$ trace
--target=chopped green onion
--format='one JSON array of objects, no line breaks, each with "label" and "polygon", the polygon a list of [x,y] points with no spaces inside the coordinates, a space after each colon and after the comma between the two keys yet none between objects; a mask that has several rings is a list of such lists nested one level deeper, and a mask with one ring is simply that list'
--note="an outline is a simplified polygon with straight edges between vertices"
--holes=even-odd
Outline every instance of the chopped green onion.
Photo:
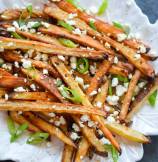
[{"label": "chopped green onion", "polygon": [[123,30],[127,36],[128,34],[129,36],[130,31],[130,27],[127,25],[123,25],[118,22],[113,22],[113,25],[118,28]]},{"label": "chopped green onion", "polygon": [[31,144],[34,145],[39,144],[45,141],[49,136],[49,134],[47,133],[40,132],[36,132],[36,133],[31,135],[27,140],[27,144]]},{"label": "chopped green onion", "polygon": [[120,75],[116,75],[116,77],[117,77],[119,81],[126,83],[129,82],[128,78],[126,77],[124,77]]},{"label": "chopped green onion", "polygon": [[76,44],[72,41],[68,39],[62,38],[60,38],[58,39],[61,44],[67,47],[71,48],[75,48],[79,45]]},{"label": "chopped green onion", "polygon": [[111,97],[113,94],[112,86],[110,85],[108,89],[108,92]]},{"label": "chopped green onion", "polygon": [[32,16],[32,12],[33,8],[32,5],[28,5],[26,8],[29,13],[30,16]]},{"label": "chopped green onion", "polygon": [[108,6],[108,0],[103,0],[103,1],[100,7],[99,6],[98,15],[100,15],[104,14],[104,13]]},{"label": "chopped green onion", "polygon": [[26,24],[26,22],[23,18],[24,11],[22,11],[19,18],[18,23],[20,27]]},{"label": "chopped green onion", "polygon": [[63,96],[64,97],[70,100],[75,103],[82,103],[82,100],[80,96],[76,90],[73,90],[66,87],[62,87],[58,89],[60,90],[60,91]]},{"label": "chopped green onion", "polygon": [[119,153],[118,152],[112,145],[107,144],[105,145],[104,146],[106,151],[110,152],[112,156],[113,162],[118,162],[119,157]]},{"label": "chopped green onion", "polygon": [[58,25],[59,25],[65,28],[70,31],[73,31],[75,28],[67,23],[61,20],[59,20],[57,24]]},{"label": "chopped green onion", "polygon": [[11,34],[14,38],[19,39],[23,39],[25,38],[19,35],[19,34],[15,32],[11,32]]},{"label": "chopped green onion", "polygon": [[57,78],[56,82],[55,82],[57,87],[60,87],[62,84],[62,80],[58,78]]},{"label": "chopped green onion", "polygon": [[4,63],[4,61],[1,57],[0,60],[0,68]]},{"label": "chopped green onion", "polygon": [[95,26],[94,21],[91,20],[89,23],[90,27],[95,30],[97,30]]},{"label": "chopped green onion", "polygon": [[76,0],[65,0],[70,3],[77,8],[82,11],[85,10],[78,4],[80,3]]},{"label": "chopped green onion", "polygon": [[156,90],[154,93],[149,96],[148,100],[151,106],[155,106],[156,102],[156,98],[157,98],[158,91]]},{"label": "chopped green onion", "polygon": [[77,60],[77,71],[83,74],[84,74],[88,71],[89,67],[89,64],[88,59],[84,58],[81,58]]},{"label": "chopped green onion", "polygon": [[12,119],[10,118],[8,118],[7,121],[8,128],[11,135],[10,142],[13,142],[17,140],[28,127],[28,124],[25,123],[21,125],[17,128],[16,128]]},{"label": "chopped green onion", "polygon": [[31,27],[35,29],[41,27],[43,25],[39,22],[36,23]]}]

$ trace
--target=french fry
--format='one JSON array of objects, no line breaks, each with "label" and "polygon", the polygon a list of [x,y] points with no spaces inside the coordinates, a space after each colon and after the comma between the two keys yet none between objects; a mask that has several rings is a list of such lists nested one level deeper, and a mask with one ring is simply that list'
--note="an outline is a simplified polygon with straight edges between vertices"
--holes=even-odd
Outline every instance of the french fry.
[{"label": "french fry", "polygon": [[[93,128],[90,128],[84,124],[84,126],[79,128],[81,129],[81,130],[84,135],[91,145],[95,147],[98,152],[104,152],[105,154],[106,151],[104,146],[101,142],[100,140],[99,142],[99,140],[96,136],[94,131]],[[73,116],[74,121],[80,126],[80,119],[75,116]]]},{"label": "french fry", "polygon": [[55,102],[58,101],[56,97],[51,94],[47,92],[13,92],[9,94],[9,98],[13,100],[20,100],[33,101],[37,101],[35,100],[40,101],[38,100],[45,101],[51,101]]},{"label": "french fry", "polygon": [[[80,96],[82,100],[82,104],[86,106],[91,107],[92,109],[94,108],[88,99],[88,98],[83,92],[80,88],[77,82],[75,82],[73,78],[63,63],[56,58],[52,58],[52,63],[56,68],[61,75],[64,81],[68,84],[71,89],[75,89],[78,93]],[[111,142],[116,148],[119,151],[121,151],[120,147],[118,143],[109,130],[105,127],[104,120],[104,119],[94,115],[92,115],[91,118],[96,122],[98,122],[100,128],[103,132],[104,134]],[[88,135],[87,138],[89,135],[87,133],[87,131],[84,131],[85,136]]]},{"label": "french fry", "polygon": [[9,101],[1,100],[0,105],[0,110],[9,111],[31,111],[38,112],[36,111],[47,112],[63,113],[78,114],[93,114],[98,115],[105,116],[105,112],[102,111],[98,109],[92,109],[85,106],[78,105],[72,104],[66,104],[51,102],[46,102],[38,101],[40,102],[23,101]]},{"label": "french fry", "polygon": [[80,36],[73,34],[67,30],[63,28],[59,27],[55,25],[50,25],[49,28],[40,27],[39,30],[41,32],[45,34],[54,35],[54,36],[63,37],[70,39],[82,45],[87,46],[94,48],[98,50],[102,50],[108,53],[113,54],[113,51],[111,50],[106,49],[102,44],[95,40],[91,37],[87,35]]},{"label": "french fry", "polygon": [[49,91],[60,100],[60,101],[65,102],[63,97],[62,97],[55,84],[53,79],[49,77],[44,75],[39,71],[35,69],[31,68],[29,69],[22,69],[22,72],[29,77],[35,81],[43,87]]},{"label": "french fry", "polygon": [[5,88],[14,88],[27,85],[27,83],[26,83],[24,78],[20,77],[10,76],[0,76],[0,87]]},{"label": "french fry", "polygon": [[64,148],[62,155],[62,161],[60,162],[72,162],[72,160],[74,152],[74,148],[73,147],[66,144],[65,143]]},{"label": "french fry", "polygon": [[97,90],[98,87],[100,82],[102,81],[103,76],[107,73],[110,68],[110,65],[111,67],[113,61],[113,57],[112,56],[110,62],[106,60],[105,59],[99,67],[95,75],[92,79],[90,85],[87,90],[87,92],[86,92],[89,97],[90,97],[92,92],[96,90]]},{"label": "french fry", "polygon": [[49,133],[49,134],[53,136],[54,135],[62,141],[67,144],[73,147],[76,147],[72,140],[65,135],[59,128],[52,125],[46,122],[38,117],[36,117],[33,113],[27,112],[25,112],[23,113],[24,117],[25,117],[33,124],[42,130]]},{"label": "french fry", "polygon": [[125,120],[126,117],[129,109],[130,104],[132,99],[133,93],[138,82],[140,78],[141,74],[139,70],[136,70],[135,73],[132,78],[129,84],[128,90],[125,95],[125,96],[122,102],[122,105],[119,117],[121,121],[122,120]]},{"label": "french fry", "polygon": [[137,131],[132,129],[132,128],[127,127],[117,123],[108,123],[107,121],[106,125],[108,129],[112,131],[112,132],[125,138],[131,141],[142,143],[150,143],[150,139],[146,137],[141,133]]},{"label": "french fry", "polygon": [[[30,59],[26,59],[32,62],[30,63],[35,67],[41,69],[47,69],[52,76],[56,78],[60,76],[59,75],[57,71],[51,66],[47,63],[41,61]],[[9,51],[7,51],[2,54],[4,59],[10,62],[16,62],[14,61],[21,62],[22,62],[23,57],[15,52]]]},{"label": "french fry", "polygon": [[109,84],[109,80],[106,80],[104,84],[100,87],[100,92],[98,92],[97,96],[94,98],[93,105],[99,108],[102,108],[104,103],[105,103],[108,92]]},{"label": "french fry", "polygon": [[0,68],[0,76],[11,76],[13,75],[4,69]]},{"label": "french fry", "polygon": [[82,162],[82,160],[86,155],[88,151],[90,145],[87,140],[87,138],[86,140],[83,136],[78,145],[78,147],[75,158],[75,162]]},{"label": "french fry", "polygon": [[136,97],[136,98],[132,103],[130,106],[131,111],[128,114],[126,120],[128,122],[130,122],[133,116],[140,110],[147,100],[150,95],[155,92],[156,89],[157,91],[158,87],[158,77],[156,77],[153,81],[148,83],[145,89],[141,90]]},{"label": "french fry", "polygon": [[112,65],[110,69],[109,68],[109,73],[112,74],[120,75],[126,77],[127,77],[129,73],[127,69],[122,68],[115,65]]},{"label": "french fry", "polygon": [[[90,28],[89,28],[87,24],[85,25],[84,22],[79,19],[75,18],[76,22],[75,26],[81,29],[87,30],[87,31],[91,36],[95,36],[96,38],[97,39],[106,43],[106,42],[110,44],[111,46],[117,50],[128,59],[129,62],[131,63],[141,71],[141,72],[150,77],[154,77],[154,70],[150,64],[148,64],[146,60],[142,57],[139,59],[135,59],[135,57],[136,51],[120,43],[119,43],[107,36],[106,35],[102,36],[96,31]],[[45,8],[44,12],[50,16],[52,16],[58,19],[65,20],[65,19],[68,15],[69,14],[65,12],[56,6],[57,5],[52,4],[52,6],[46,7]],[[119,29],[103,22],[97,19],[94,20],[96,20],[94,24],[101,30],[101,29],[109,31],[106,33],[110,33],[117,34],[121,33],[123,32]],[[62,6],[62,9],[66,10],[66,11],[72,8],[73,11],[75,11],[70,13],[78,13],[78,17],[80,15],[79,11],[68,3],[61,1],[65,4],[63,5],[60,5],[60,7]],[[84,21],[88,21],[88,23],[89,23],[91,16],[88,15],[84,13],[83,17],[81,18],[82,20],[84,16],[85,17]],[[70,8],[69,9],[65,9],[69,7],[65,6],[64,5],[66,4],[70,6]],[[58,6],[60,3],[59,1]],[[103,31],[102,31],[100,32],[105,32]],[[83,13],[82,11],[81,13]],[[84,25],[82,25],[83,23]],[[54,12],[55,11],[57,12]]]},{"label": "french fry", "polygon": [[13,121],[17,122],[18,124],[22,124],[27,123],[28,125],[28,129],[33,132],[37,132],[41,130],[40,129],[31,123],[24,117],[21,115],[17,113],[19,112],[14,111],[13,112],[9,112],[9,114]]},{"label": "french fry", "polygon": [[36,51],[48,54],[52,56],[57,54],[60,55],[69,56],[84,57],[94,59],[103,59],[107,57],[107,53],[106,55],[104,51],[96,51],[86,50],[74,48],[64,48],[58,47],[54,45],[44,43],[35,41],[23,40],[10,38],[0,37],[0,41],[1,41],[0,47],[6,50],[16,50],[14,49],[28,50],[32,49]]},{"label": "french fry", "polygon": [[[71,4],[65,0],[62,0],[56,3],[58,7],[59,7],[65,11],[69,13],[76,13],[80,19],[84,21],[88,24],[89,24],[91,19],[94,19],[95,20],[94,24],[98,31],[102,33],[109,34],[115,38],[117,38],[117,35],[120,34],[124,33],[125,32],[121,29],[117,28],[116,27],[111,25],[106,22],[102,22],[104,21],[98,19],[93,16],[89,15],[85,12],[81,11]],[[140,41],[131,39],[132,40],[125,40],[124,43],[125,44],[129,46],[130,48],[139,49],[141,45],[144,45],[146,47],[146,51],[149,51],[150,49],[149,47],[145,45]]]}]

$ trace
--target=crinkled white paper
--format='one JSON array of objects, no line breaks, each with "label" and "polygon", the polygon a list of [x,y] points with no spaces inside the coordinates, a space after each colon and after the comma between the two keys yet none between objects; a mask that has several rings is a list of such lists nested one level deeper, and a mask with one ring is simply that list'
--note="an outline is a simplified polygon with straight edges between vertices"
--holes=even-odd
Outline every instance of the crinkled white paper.
[{"label": "crinkled white paper", "polygon": [[[7,115],[1,112],[0,115],[0,160],[10,159],[21,162],[60,162],[62,153],[63,145],[59,140],[52,136],[51,146],[49,143],[45,143],[39,146],[26,145],[26,141],[28,133],[24,135],[16,142],[11,144],[9,141],[9,135],[6,123],[6,119]],[[131,26],[132,32],[138,35],[148,44],[152,47],[154,53],[158,53],[158,22],[155,24],[150,24],[147,17],[144,15],[134,1],[130,0],[109,0],[109,6],[107,11],[101,18],[106,21],[112,22],[113,21],[118,21],[124,24],[128,24]],[[138,114],[134,117],[132,127],[137,130],[142,132],[147,135],[158,135],[158,102],[156,108],[151,108],[147,103],[143,108]],[[118,162],[135,162],[141,159],[143,155],[143,148],[141,144],[129,142],[123,139],[119,138],[121,144],[122,150],[122,154]],[[8,8],[19,7],[23,7],[30,3],[34,5],[41,6],[42,3],[46,2],[46,0],[1,0],[0,7],[1,10]],[[87,8],[87,6],[91,7],[92,6],[98,7],[102,0],[80,0],[83,7]],[[94,160],[90,160],[86,159],[86,161],[96,161],[96,159],[101,159],[101,162],[105,162],[106,158],[101,158],[97,155]],[[154,64],[156,71],[158,71],[158,66],[156,67],[157,60]],[[109,162],[112,160],[107,160]]]}]

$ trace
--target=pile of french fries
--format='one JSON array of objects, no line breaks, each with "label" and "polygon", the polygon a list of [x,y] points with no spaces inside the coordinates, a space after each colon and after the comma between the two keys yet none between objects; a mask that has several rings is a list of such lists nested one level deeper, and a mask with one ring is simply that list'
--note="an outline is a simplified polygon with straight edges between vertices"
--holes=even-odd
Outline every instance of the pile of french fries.
[{"label": "pile of french fries", "polygon": [[[105,157],[109,151],[106,146],[111,146],[116,152],[121,153],[121,148],[119,142],[115,137],[120,136],[128,140],[141,143],[150,143],[150,139],[141,133],[130,128],[130,124],[133,117],[147,100],[158,88],[158,79],[149,61],[153,61],[157,58],[149,54],[150,48],[141,41],[134,38],[124,38],[125,34],[123,30],[100,20],[79,9],[65,0],[55,2],[50,2],[44,5],[43,11],[37,10],[30,6],[25,9],[9,9],[0,13],[0,106],[0,110],[8,112],[9,118],[20,125],[27,124],[29,129],[32,133],[45,132],[60,139],[65,144],[63,152],[62,162],[81,162],[84,157],[92,155],[95,153]],[[93,23],[93,28],[89,23]]]}]

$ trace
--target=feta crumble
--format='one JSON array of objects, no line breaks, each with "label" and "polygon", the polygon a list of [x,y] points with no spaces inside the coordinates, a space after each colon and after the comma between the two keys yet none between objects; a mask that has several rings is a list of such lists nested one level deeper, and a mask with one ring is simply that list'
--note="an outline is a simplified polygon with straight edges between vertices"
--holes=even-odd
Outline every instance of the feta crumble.
[{"label": "feta crumble", "polygon": [[15,27],[8,27],[7,30],[9,32],[15,32],[16,31]]},{"label": "feta crumble", "polygon": [[76,132],[72,132],[70,135],[70,136],[72,140],[76,140],[80,138]]},{"label": "feta crumble", "polygon": [[123,33],[122,34],[118,34],[117,37],[118,42],[121,42],[125,40],[126,38],[127,40],[127,35]]},{"label": "feta crumble", "polygon": [[56,114],[52,112],[48,114],[49,116],[53,118],[54,116],[55,118]]},{"label": "feta crumble", "polygon": [[116,88],[116,95],[120,97],[120,96],[124,95],[124,94],[127,90],[127,88],[121,85],[118,85]]},{"label": "feta crumble", "polygon": [[118,84],[119,83],[118,78],[114,78],[113,77],[112,82],[111,86],[113,87],[116,87]]},{"label": "feta crumble", "polygon": [[83,78],[76,76],[75,81],[79,83],[80,85],[84,85],[84,81]]},{"label": "feta crumble", "polygon": [[141,55],[137,53],[134,55],[134,59],[137,60],[139,60],[141,57]]},{"label": "feta crumble", "polygon": [[119,100],[119,97],[114,95],[110,96],[107,96],[107,99],[106,99],[109,104],[112,105],[117,105]]},{"label": "feta crumble", "polygon": [[118,60],[119,62],[118,57],[115,56],[114,59],[114,63],[117,64],[118,64]]},{"label": "feta crumble", "polygon": [[88,115],[82,115],[80,119],[83,123],[84,122],[90,121],[90,119]]},{"label": "feta crumble", "polygon": [[79,126],[75,123],[73,123],[72,128],[75,130],[73,131],[79,132],[80,130]]},{"label": "feta crumble", "polygon": [[18,92],[26,92],[26,90],[22,87],[18,87],[13,89],[15,90],[13,91]]},{"label": "feta crumble", "polygon": [[47,69],[43,69],[43,74],[46,75],[48,74],[48,70]]},{"label": "feta crumble", "polygon": [[30,60],[23,59],[21,60],[22,62],[22,66],[27,69],[27,68],[31,68],[32,66],[32,64]]},{"label": "feta crumble", "polygon": [[107,120],[109,123],[115,122],[115,118],[111,116],[109,116],[108,115]]}]

